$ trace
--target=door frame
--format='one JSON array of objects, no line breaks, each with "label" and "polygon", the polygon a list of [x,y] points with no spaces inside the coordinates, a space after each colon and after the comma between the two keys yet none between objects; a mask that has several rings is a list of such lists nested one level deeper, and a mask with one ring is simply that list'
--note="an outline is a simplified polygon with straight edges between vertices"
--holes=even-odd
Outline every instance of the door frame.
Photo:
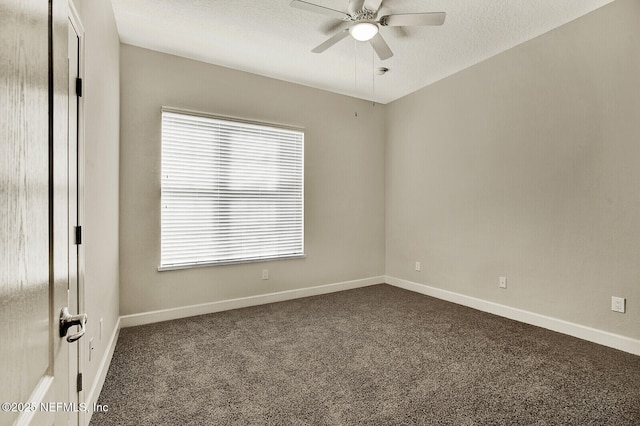
[{"label": "door frame", "polygon": [[[84,178],[85,172],[84,149],[84,96],[70,96],[69,102],[77,100],[76,134],[75,149],[69,145],[69,171],[70,181],[75,176],[76,183],[69,182],[69,188],[76,188],[77,192],[74,200],[72,200],[73,194],[69,193],[69,209],[70,229],[75,221],[75,226],[84,226]],[[89,341],[82,337],[75,345],[71,345],[69,357],[69,389],[71,400],[77,402],[80,406],[84,406],[86,394],[82,382],[82,390],[77,391],[78,377],[84,371],[86,355],[90,350]],[[85,293],[84,289],[85,255],[84,244],[76,244],[74,232],[70,232],[69,246],[71,251],[75,246],[77,250],[76,280],[77,288],[69,290],[69,306],[72,311],[85,312]],[[78,38],[78,77],[84,82],[85,32],[79,14],[72,0],[68,0],[68,22],[75,32]],[[77,425],[85,425],[87,413],[83,410],[78,410]],[[69,116],[69,144],[71,144],[72,120]],[[72,174],[71,167],[75,166],[76,171]],[[73,219],[75,206],[76,220]],[[70,266],[70,278],[73,273]],[[76,305],[75,309],[70,307]]]}]

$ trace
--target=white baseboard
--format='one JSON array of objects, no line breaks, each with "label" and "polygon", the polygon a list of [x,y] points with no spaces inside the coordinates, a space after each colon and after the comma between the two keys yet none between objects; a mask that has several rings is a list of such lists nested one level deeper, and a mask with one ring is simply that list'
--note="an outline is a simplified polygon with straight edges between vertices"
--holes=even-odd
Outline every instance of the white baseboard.
[{"label": "white baseboard", "polygon": [[85,424],[88,425],[92,417],[94,404],[96,404],[105,381],[106,377],[114,352],[118,338],[121,325],[121,320],[118,318],[109,342],[107,343],[107,347],[98,367],[97,375],[88,393],[87,393],[85,402],[90,409],[86,415]]},{"label": "white baseboard", "polygon": [[120,326],[123,328],[182,318],[265,304],[330,293],[384,283],[385,276],[378,276],[368,278],[324,285],[265,294],[233,299],[154,311],[122,316],[120,318]]},{"label": "white baseboard", "polygon": [[640,355],[640,340],[600,330],[574,323],[519,309],[472,297],[393,277],[387,275],[384,280],[387,284],[458,304],[521,322],[558,332],[637,355]]}]

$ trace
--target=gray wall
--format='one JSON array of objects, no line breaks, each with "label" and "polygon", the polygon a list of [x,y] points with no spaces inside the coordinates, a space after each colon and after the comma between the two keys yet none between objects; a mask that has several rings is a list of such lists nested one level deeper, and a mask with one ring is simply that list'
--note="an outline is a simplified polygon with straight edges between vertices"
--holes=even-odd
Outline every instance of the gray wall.
[{"label": "gray wall", "polygon": [[[120,265],[120,314],[125,315],[372,277],[384,275],[384,106],[322,91],[122,44],[121,49]],[[305,242],[306,258],[268,262],[158,272],[160,249],[160,110],[163,105],[262,121],[305,127]],[[261,280],[262,268],[269,268],[270,280]]]},{"label": "gray wall", "polygon": [[[640,1],[618,0],[569,24],[386,106],[386,274],[391,276],[640,339],[640,164],[640,49]],[[624,315],[610,311],[611,295],[628,297],[628,311]],[[498,276],[508,276],[508,289],[498,289]],[[422,272],[414,271],[415,260],[422,262]]]},{"label": "gray wall", "polygon": [[[114,332],[119,316],[119,114],[120,103],[119,92],[119,39],[110,1],[106,0],[74,0],[85,30],[85,72],[84,77],[85,169],[83,243],[85,252],[85,309],[89,316],[86,335],[78,341],[87,355],[89,340],[94,337],[94,350],[91,362],[85,356],[84,391],[89,391],[97,378],[99,364],[105,354],[109,340]],[[100,340],[99,320],[103,318],[103,334]]]}]

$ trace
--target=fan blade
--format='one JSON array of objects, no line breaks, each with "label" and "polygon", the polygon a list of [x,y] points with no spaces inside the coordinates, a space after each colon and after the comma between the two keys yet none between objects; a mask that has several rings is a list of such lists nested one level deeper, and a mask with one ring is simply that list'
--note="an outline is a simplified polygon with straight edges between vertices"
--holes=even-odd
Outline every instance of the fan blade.
[{"label": "fan blade", "polygon": [[356,13],[362,11],[363,7],[364,0],[349,0],[348,9],[348,10],[351,15],[355,15]]},{"label": "fan blade", "polygon": [[[339,31],[343,29],[341,28],[347,25],[350,25],[345,22],[341,21],[330,21],[321,26],[320,28],[323,33],[327,35],[334,34]],[[401,27],[397,27],[398,29]]]},{"label": "fan blade", "polygon": [[293,0],[290,4],[290,6],[299,9],[317,13],[332,17],[339,19],[348,19],[349,17],[346,13],[314,4],[310,3],[300,0]]},{"label": "fan blade", "polygon": [[312,50],[313,53],[321,53],[341,40],[349,35],[349,29],[347,28],[336,34],[324,42],[313,49]]},{"label": "fan blade", "polygon": [[369,41],[378,56],[381,60],[385,60],[393,56],[393,53],[387,44],[379,33],[371,39]]},{"label": "fan blade", "polygon": [[368,10],[375,12],[377,12],[381,6],[382,0],[365,0],[364,5],[363,7]]},{"label": "fan blade", "polygon": [[446,12],[434,12],[432,13],[399,14],[383,16],[380,20],[380,24],[384,26],[413,26],[436,25],[441,25],[445,22]]}]

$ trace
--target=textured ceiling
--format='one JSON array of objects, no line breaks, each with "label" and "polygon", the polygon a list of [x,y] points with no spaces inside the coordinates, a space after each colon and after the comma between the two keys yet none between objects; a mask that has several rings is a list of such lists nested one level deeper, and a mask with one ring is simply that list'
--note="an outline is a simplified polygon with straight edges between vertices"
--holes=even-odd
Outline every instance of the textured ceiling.
[{"label": "textured ceiling", "polygon": [[[382,103],[390,102],[575,19],[612,1],[604,0],[385,0],[380,13],[447,12],[444,26],[424,27],[383,27],[379,30],[395,54],[389,60],[380,61],[368,43],[357,42],[349,36],[319,55],[310,50],[337,32],[340,21],[329,17],[290,7],[290,0],[111,0],[122,42],[159,51]],[[349,0],[306,0],[326,7],[346,11]],[[383,66],[391,69],[386,75],[376,75],[373,70]]]}]

